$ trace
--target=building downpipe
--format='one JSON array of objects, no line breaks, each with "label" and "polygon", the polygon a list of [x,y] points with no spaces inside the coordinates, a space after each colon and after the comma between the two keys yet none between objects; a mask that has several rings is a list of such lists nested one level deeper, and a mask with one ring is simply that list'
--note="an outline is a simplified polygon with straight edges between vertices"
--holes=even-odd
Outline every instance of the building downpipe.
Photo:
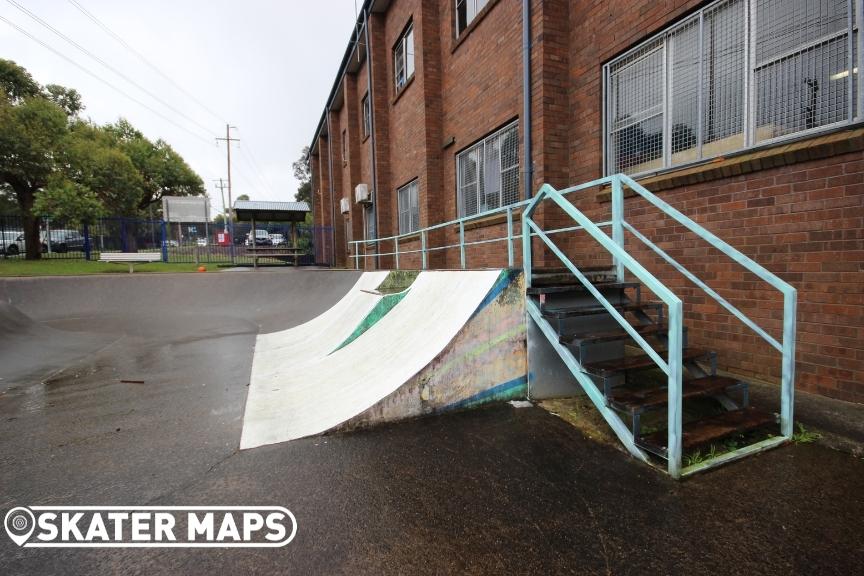
[{"label": "building downpipe", "polygon": [[[363,11],[364,19],[364,32],[366,48],[367,66],[367,88],[369,95],[370,108],[371,138],[371,167],[373,190],[373,199],[372,206],[373,218],[375,226],[375,239],[380,235],[380,230],[379,213],[377,209],[378,198],[380,193],[377,177],[375,113],[375,106],[372,67],[372,53],[369,32],[369,15],[371,8],[371,4]],[[376,243],[375,269],[380,269],[380,256],[378,256],[380,246]]]},{"label": "building downpipe", "polygon": [[532,133],[532,105],[531,70],[531,15],[530,0],[523,0],[522,14],[523,24],[523,107],[524,159],[525,170],[524,195],[526,200],[532,198],[533,168]]},{"label": "building downpipe", "polygon": [[327,140],[328,146],[328,175],[329,201],[331,208],[331,266],[335,267],[336,263],[335,230],[335,210],[333,177],[332,148],[332,135],[330,116],[330,110],[329,105],[326,109],[326,117],[328,136]]}]

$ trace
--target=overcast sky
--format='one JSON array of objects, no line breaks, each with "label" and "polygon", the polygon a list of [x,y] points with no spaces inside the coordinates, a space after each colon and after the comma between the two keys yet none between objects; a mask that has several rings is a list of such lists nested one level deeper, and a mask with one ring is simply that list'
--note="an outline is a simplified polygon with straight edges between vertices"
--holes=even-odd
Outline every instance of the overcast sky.
[{"label": "overcast sky", "polygon": [[[171,120],[166,120],[96,79],[0,20],[0,56],[26,67],[40,84],[58,83],[80,91],[86,108],[84,114],[100,124],[124,117],[150,138],[167,140],[204,180],[215,207],[222,204],[213,180],[227,176],[225,148],[213,139],[225,133],[225,121],[238,128],[231,135],[242,140],[232,148],[233,196],[247,194],[254,200],[291,200],[298,185],[290,167],[312,138],[355,21],[355,0],[319,0],[315,2],[261,0],[74,0],[219,117],[214,116],[136,57],[73,5],[73,0],[14,0],[19,4],[162,100],[164,104],[86,55],[6,0],[0,0],[0,14],[80,65]],[[173,125],[172,120],[198,136]]]}]

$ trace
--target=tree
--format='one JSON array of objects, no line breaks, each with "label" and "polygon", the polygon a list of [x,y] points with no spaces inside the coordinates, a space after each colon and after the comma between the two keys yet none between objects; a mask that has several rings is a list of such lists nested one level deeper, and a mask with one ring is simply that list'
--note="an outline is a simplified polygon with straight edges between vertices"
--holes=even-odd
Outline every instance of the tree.
[{"label": "tree", "polygon": [[206,192],[203,181],[173,149],[168,143],[160,139],[154,143],[149,140],[126,120],[121,118],[116,124],[105,126],[114,142],[130,159],[143,178],[143,188],[138,203],[138,210],[145,211],[152,204],[160,202],[163,196],[199,196]]},{"label": "tree", "polygon": [[5,60],[0,60],[0,78],[4,92],[0,97],[0,183],[13,190],[21,212],[27,259],[38,259],[41,255],[41,244],[39,236],[39,222],[33,211],[36,193],[46,186],[55,169],[55,159],[68,132],[68,121],[64,110],[32,89],[32,79],[15,64]]},{"label": "tree", "polygon": [[55,176],[42,191],[38,193],[33,208],[34,212],[40,215],[49,216],[71,222],[91,223],[97,219],[106,216],[107,212],[104,205],[96,193],[84,186],[71,181],[61,176]]},{"label": "tree", "polygon": [[250,197],[246,194],[242,194],[238,196],[237,195],[236,201],[249,201],[250,199]]},{"label": "tree", "polygon": [[311,167],[309,163],[309,147],[305,146],[301,152],[301,157],[292,164],[294,175],[300,184],[295,195],[295,200],[309,203],[311,205],[312,200],[311,175]]},{"label": "tree", "polygon": [[84,108],[80,93],[73,89],[69,89],[56,84],[50,84],[45,86],[44,92],[44,96],[62,108],[68,116],[77,116]]}]

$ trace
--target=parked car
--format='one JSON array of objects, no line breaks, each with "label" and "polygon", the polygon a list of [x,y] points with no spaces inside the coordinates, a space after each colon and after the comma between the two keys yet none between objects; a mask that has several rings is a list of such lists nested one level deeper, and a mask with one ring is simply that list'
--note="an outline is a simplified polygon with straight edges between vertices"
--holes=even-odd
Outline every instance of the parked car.
[{"label": "parked car", "polygon": [[[264,229],[256,229],[255,232],[254,246],[271,246],[272,244],[269,233]],[[245,245],[250,246],[252,245],[251,230],[246,236]]]},{"label": "parked car", "polygon": [[[58,229],[56,230],[51,230],[49,235],[42,231],[40,234],[41,252],[45,253],[49,251],[48,238],[50,237],[51,244],[50,251],[55,252],[62,253],[70,251],[83,251],[85,247],[85,238],[80,232],[73,230],[68,230]],[[5,249],[5,253],[9,255],[14,255],[26,252],[25,238],[23,233],[19,233],[12,243],[8,244]]]},{"label": "parked car", "polygon": [[283,246],[287,244],[287,242],[283,234],[279,233],[274,233],[269,235],[269,237],[273,246]]},{"label": "parked car", "polygon": [[19,253],[19,251],[16,243],[18,238],[23,233],[19,230],[5,230],[0,233],[0,254],[11,255],[15,255]]},{"label": "parked car", "polygon": [[163,246],[166,247],[178,247],[179,245],[178,241],[170,239],[168,240],[163,241]]},{"label": "parked car", "polygon": [[198,238],[197,241],[197,246],[202,247],[206,247],[208,244],[208,242],[206,238]]}]

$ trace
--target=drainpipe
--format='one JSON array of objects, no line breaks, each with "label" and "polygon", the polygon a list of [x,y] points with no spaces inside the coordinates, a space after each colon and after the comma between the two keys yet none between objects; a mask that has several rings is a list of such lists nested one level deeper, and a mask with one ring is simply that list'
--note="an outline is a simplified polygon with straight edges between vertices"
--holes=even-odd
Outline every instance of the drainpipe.
[{"label": "drainpipe", "polygon": [[331,250],[332,258],[331,265],[335,267],[336,261],[335,232],[335,211],[333,179],[332,146],[332,132],[330,118],[330,109],[328,105],[326,109],[326,115],[328,134],[328,176],[329,198],[331,206]]},{"label": "drainpipe", "polygon": [[530,6],[531,0],[523,0],[522,13],[523,27],[522,25],[523,48],[523,121],[525,170],[524,195],[526,200],[532,197],[533,168],[532,145],[532,122],[531,105],[532,101],[531,78],[531,11]]},{"label": "drainpipe", "polygon": [[[375,118],[375,104],[373,88],[372,65],[372,55],[369,37],[368,18],[371,7],[367,7],[363,12],[364,18],[364,29],[367,63],[367,89],[369,94],[370,108],[371,134],[371,152],[370,156],[371,160],[371,168],[373,184],[373,199],[372,206],[373,218],[375,225],[375,237],[380,236],[380,224],[378,216],[377,201],[380,191],[378,185],[376,163],[376,141]],[[377,270],[380,266],[380,256],[377,255],[381,244],[376,243],[376,247],[375,266]]]}]

